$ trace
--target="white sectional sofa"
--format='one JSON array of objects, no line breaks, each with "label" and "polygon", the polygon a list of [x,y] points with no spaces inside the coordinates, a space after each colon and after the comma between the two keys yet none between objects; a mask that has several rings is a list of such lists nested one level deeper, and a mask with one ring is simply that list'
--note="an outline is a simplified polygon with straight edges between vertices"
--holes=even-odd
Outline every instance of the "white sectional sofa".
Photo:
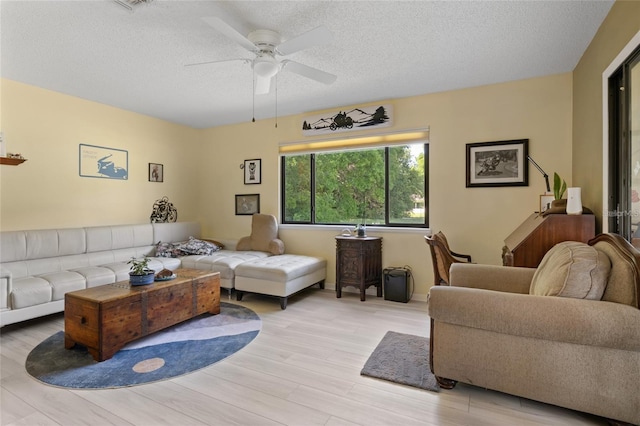
[{"label": "white sectional sofa", "polygon": [[235,251],[235,242],[224,240],[225,248],[210,255],[195,255],[176,257],[155,257],[156,244],[160,242],[183,242],[191,237],[200,238],[200,224],[195,222],[178,222],[174,223],[156,223],[60,229],[9,231],[0,233],[0,326],[58,312],[64,311],[64,293],[71,291],[128,280],[129,266],[127,262],[133,257],[139,258],[145,256],[151,257],[150,267],[156,271],[166,268],[172,270],[182,267],[216,271],[221,273],[221,288],[234,289],[235,267],[242,263],[271,256],[273,253],[254,250]]}]

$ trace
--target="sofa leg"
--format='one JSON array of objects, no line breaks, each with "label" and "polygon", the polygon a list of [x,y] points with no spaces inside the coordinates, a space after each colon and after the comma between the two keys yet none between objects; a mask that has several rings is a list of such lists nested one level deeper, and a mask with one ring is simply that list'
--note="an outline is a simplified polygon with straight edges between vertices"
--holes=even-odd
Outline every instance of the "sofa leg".
[{"label": "sofa leg", "polygon": [[320,289],[325,289],[325,280],[322,280],[319,282],[318,283]]},{"label": "sofa leg", "polygon": [[285,310],[287,305],[287,297],[280,297],[280,306],[282,310]]},{"label": "sofa leg", "polygon": [[243,296],[243,292],[238,290],[236,290],[236,299],[237,301],[241,301]]},{"label": "sofa leg", "polygon": [[437,376],[435,376],[437,382],[441,388],[446,389],[452,389],[456,386],[457,382],[456,380],[453,380]]}]

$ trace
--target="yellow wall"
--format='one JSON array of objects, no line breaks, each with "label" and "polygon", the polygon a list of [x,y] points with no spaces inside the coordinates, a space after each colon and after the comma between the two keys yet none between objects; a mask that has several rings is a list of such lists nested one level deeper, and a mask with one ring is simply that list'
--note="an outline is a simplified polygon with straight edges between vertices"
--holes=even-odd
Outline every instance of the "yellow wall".
[{"label": "yellow wall", "polygon": [[[380,102],[393,105],[394,124],[390,131],[423,127],[430,127],[430,225],[435,231],[442,230],[447,234],[454,250],[472,255],[475,262],[500,264],[503,241],[521,222],[539,208],[539,197],[546,189],[542,175],[530,166],[529,187],[465,188],[465,156],[467,143],[528,138],[530,154],[550,175],[557,172],[570,183],[571,167],[571,124],[572,78],[570,73],[546,77]],[[272,120],[217,127],[202,131],[204,143],[199,158],[200,181],[204,183],[200,188],[200,219],[205,235],[223,238],[236,238],[246,234],[250,226],[250,216],[234,216],[234,194],[257,193],[261,194],[261,212],[278,215],[279,173],[278,144],[309,139],[301,135],[301,123],[307,114],[279,117],[277,129]],[[405,231],[368,228],[368,234],[383,236],[383,267],[410,265],[413,270],[416,283],[415,298],[424,299],[433,280],[428,248],[423,239],[424,230]],[[342,227],[306,227],[284,226],[280,232],[288,252],[321,256],[329,260],[327,282],[329,287],[335,283],[335,237]],[[262,158],[262,185],[244,185],[241,165],[244,159]],[[351,106],[337,106],[349,110]]]},{"label": "yellow wall", "polygon": [[[197,172],[193,165],[198,156],[200,131],[153,118],[4,79],[0,83],[2,109],[1,124],[8,152],[20,153],[28,160],[20,166],[0,166],[0,230],[10,230],[139,223],[148,223],[154,201],[166,195],[177,208],[180,220],[197,220]],[[128,180],[79,177],[79,144],[86,144],[128,150],[129,174]],[[164,183],[148,183],[148,162],[164,164]]]},{"label": "yellow wall", "polygon": [[[250,216],[234,216],[234,194],[260,193],[262,212],[278,214],[278,143],[304,140],[299,127],[305,114],[279,118],[277,130],[271,120],[198,130],[3,79],[0,83],[0,125],[9,152],[20,152],[29,160],[20,166],[0,166],[0,230],[11,230],[147,222],[154,201],[166,194],[177,207],[180,220],[200,220],[205,236],[236,239],[249,233]],[[617,1],[573,73],[386,101],[394,106],[394,130],[429,126],[431,137],[430,183],[430,226],[447,234],[455,250],[472,254],[476,262],[499,264],[503,239],[538,206],[538,196],[545,190],[542,176],[530,166],[529,187],[465,189],[465,143],[530,138],[530,155],[551,175],[557,171],[569,184],[583,187],[583,203],[602,217],[602,72],[640,28],[640,1]],[[424,299],[433,279],[427,246],[422,239],[423,231],[369,229],[370,234],[383,236],[383,266],[412,266],[416,283],[415,298]],[[78,145],[82,143],[128,150],[130,178],[124,181],[78,177]],[[288,252],[323,256],[329,260],[328,286],[335,282],[335,241],[339,227],[313,228],[286,226],[280,231]],[[244,185],[240,165],[245,159],[262,158],[262,185]],[[165,165],[164,184],[146,181],[149,161]]]},{"label": "yellow wall", "polygon": [[603,209],[603,163],[602,74],[626,45],[640,30],[640,1],[617,1],[604,21],[574,71],[573,86],[574,95],[573,102],[574,113],[573,118],[573,147],[572,151],[573,165],[572,179],[574,185],[582,188],[583,204],[593,209],[601,223]]},{"label": "yellow wall", "polygon": [[[250,216],[235,216],[234,194],[259,193],[261,197],[261,212],[279,215],[279,143],[303,140],[300,126],[305,115],[280,117],[276,129],[273,120],[269,120],[198,130],[7,80],[2,80],[2,127],[9,152],[20,152],[29,160],[18,167],[6,166],[0,168],[1,211],[0,222],[2,230],[47,228],[147,222],[154,201],[165,194],[177,206],[180,220],[200,220],[206,237],[236,239],[250,232]],[[571,120],[572,76],[566,74],[386,101],[394,106],[394,130],[430,127],[430,225],[435,231],[444,230],[456,251],[472,254],[475,262],[500,264],[503,239],[530,214],[538,208],[539,196],[545,189],[542,176],[531,167],[529,187],[465,188],[465,143],[526,138],[530,139],[530,154],[550,175],[555,171],[568,178],[571,171]],[[424,230],[390,230],[370,228],[369,234],[383,236],[383,266],[410,266],[415,274],[415,299],[425,299],[433,278],[428,248],[423,239]],[[327,283],[330,288],[335,282],[335,236],[342,227],[306,227],[284,226],[280,231],[288,252],[321,256],[329,260]],[[80,143],[123,149],[129,152],[129,180],[123,181],[80,177],[78,173],[78,147]],[[262,158],[262,185],[244,185],[240,163],[253,158]],[[163,163],[165,168],[165,183],[150,183],[147,178],[148,162]]]}]

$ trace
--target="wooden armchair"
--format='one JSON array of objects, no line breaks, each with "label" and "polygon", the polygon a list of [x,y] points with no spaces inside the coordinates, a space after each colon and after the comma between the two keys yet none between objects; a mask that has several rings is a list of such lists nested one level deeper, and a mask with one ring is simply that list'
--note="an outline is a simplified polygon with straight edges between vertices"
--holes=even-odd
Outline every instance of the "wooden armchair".
[{"label": "wooden armchair", "polygon": [[470,255],[456,253],[450,249],[448,242],[444,234],[441,231],[432,236],[425,236],[425,242],[429,245],[431,253],[434,272],[434,285],[449,285],[449,270],[452,264],[457,263],[472,263],[472,259]]}]

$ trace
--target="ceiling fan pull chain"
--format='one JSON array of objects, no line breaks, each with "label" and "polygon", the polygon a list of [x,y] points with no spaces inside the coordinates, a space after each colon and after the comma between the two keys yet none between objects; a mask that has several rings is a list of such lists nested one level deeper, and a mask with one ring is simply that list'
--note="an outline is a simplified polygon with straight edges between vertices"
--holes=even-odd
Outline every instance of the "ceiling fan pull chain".
[{"label": "ceiling fan pull chain", "polygon": [[252,75],[253,73],[252,82],[253,87],[252,90],[252,122],[255,122],[255,75],[255,69],[252,65]]},{"label": "ceiling fan pull chain", "polygon": [[275,78],[275,122],[275,128],[277,128],[278,110],[277,111],[278,93],[278,76],[276,73]]}]

